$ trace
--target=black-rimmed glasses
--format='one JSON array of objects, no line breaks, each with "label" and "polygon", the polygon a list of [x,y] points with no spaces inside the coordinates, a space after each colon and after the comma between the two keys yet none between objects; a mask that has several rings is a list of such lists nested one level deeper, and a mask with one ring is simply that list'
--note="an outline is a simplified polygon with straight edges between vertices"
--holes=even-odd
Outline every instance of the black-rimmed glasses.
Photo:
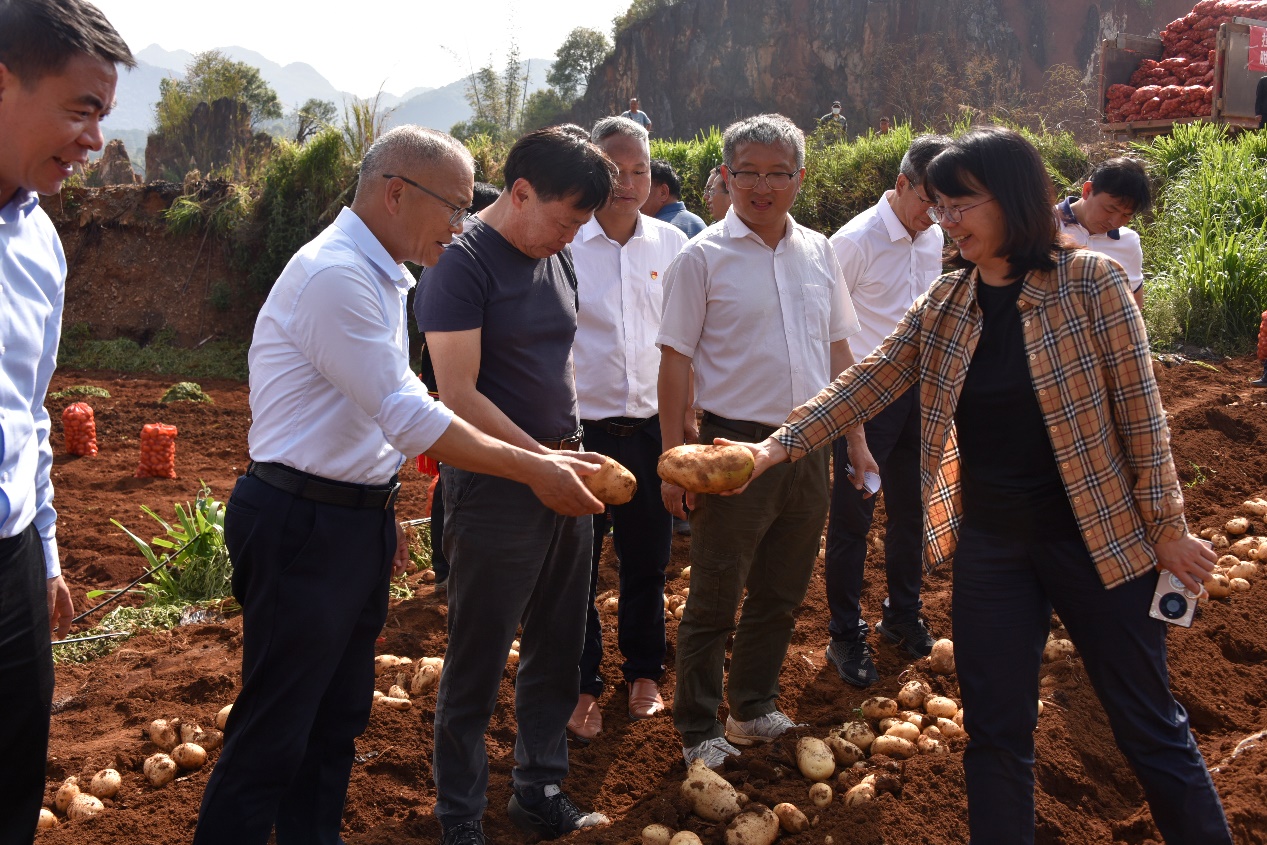
[{"label": "black-rimmed glasses", "polygon": [[471,209],[458,206],[437,193],[406,177],[393,174],[383,174],[384,178],[389,179],[396,178],[420,190],[443,203],[447,207],[454,210],[448,221],[450,228],[456,228],[464,224],[466,220],[471,214]]}]

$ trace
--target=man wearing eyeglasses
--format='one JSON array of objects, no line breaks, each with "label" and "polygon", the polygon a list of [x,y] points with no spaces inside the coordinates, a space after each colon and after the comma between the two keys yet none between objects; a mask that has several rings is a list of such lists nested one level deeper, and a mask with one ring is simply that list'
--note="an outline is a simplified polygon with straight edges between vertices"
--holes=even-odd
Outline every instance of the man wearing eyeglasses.
[{"label": "man wearing eyeglasses", "polygon": [[[780,115],[761,115],[734,123],[723,133],[723,172],[733,203],[723,219],[692,240],[669,268],[663,320],[657,340],[662,354],[658,386],[662,441],[666,450],[682,443],[690,371],[694,366],[696,407],[703,411],[700,440],[762,441],[797,405],[816,394],[853,361],[846,338],[860,329],[836,257],[825,237],[794,222],[789,213],[804,178],[804,133]],[[775,478],[761,477],[738,496],[693,495],[665,482],[660,490],[666,507],[680,518],[690,506],[692,586],[678,632],[673,713],[687,763],[698,759],[714,769],[741,747],[774,740],[794,724],[778,707],[778,677],[794,627],[794,612],[805,596],[828,509],[828,461],[825,453],[811,465],[787,464]],[[716,716],[722,700],[726,640],[735,631],[726,696],[730,710],[724,728]],[[859,427],[848,436],[859,470],[875,470]],[[747,593],[737,630],[734,620],[746,587]]]},{"label": "man wearing eyeglasses", "polygon": [[408,564],[407,543],[393,513],[404,458],[425,452],[444,463],[515,479],[562,520],[601,509],[577,477],[594,471],[590,462],[509,445],[482,433],[430,398],[408,365],[405,297],[413,279],[401,261],[433,265],[462,224],[472,196],[473,161],[459,142],[437,131],[403,125],[377,139],[362,162],[355,199],[331,225],[293,257],[276,281],[258,317],[249,354],[252,422],[249,434],[250,467],[235,487],[226,509],[225,538],[234,566],[232,590],[243,608],[243,685],[226,726],[226,744],[206,787],[194,842],[201,845],[264,845],[275,827],[278,842],[337,844],[356,738],[367,726],[372,701],[375,641],[386,619],[389,577]]},{"label": "man wearing eyeglasses", "polygon": [[[928,164],[950,141],[943,136],[925,135],[914,140],[902,159],[896,184],[873,206],[850,220],[830,238],[862,327],[849,341],[855,359],[862,360],[890,334],[915,301],[940,274],[944,234],[927,213],[933,204],[923,184]],[[917,389],[913,387],[865,425],[867,445],[880,468],[878,482],[884,486],[886,525],[884,552],[888,593],[876,631],[915,658],[928,654],[934,641],[920,616],[922,576],[922,510],[920,486],[920,418]],[[861,615],[864,564],[875,502],[874,491],[858,490],[850,475],[852,464],[849,444],[842,438],[833,445],[834,476],[825,552],[826,593],[830,610],[828,659],[845,683],[864,688],[879,680],[867,638],[870,628]]]}]

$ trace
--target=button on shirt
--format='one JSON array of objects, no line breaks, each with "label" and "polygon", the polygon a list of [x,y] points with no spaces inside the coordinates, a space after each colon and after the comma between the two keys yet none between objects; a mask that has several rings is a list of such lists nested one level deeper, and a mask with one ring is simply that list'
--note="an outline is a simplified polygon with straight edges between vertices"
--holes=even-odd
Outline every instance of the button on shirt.
[{"label": "button on shirt", "polygon": [[912,238],[890,205],[891,190],[875,205],[852,218],[830,238],[861,326],[860,331],[848,339],[855,360],[860,361],[872,352],[895,328],[915,300],[926,291],[943,270],[941,256],[944,238],[941,228],[935,224]]},{"label": "button on shirt", "polygon": [[36,193],[19,191],[0,211],[0,538],[16,537],[34,523],[41,539],[48,579],[60,575],[51,471],[53,459],[49,438],[51,421],[43,403],[55,365],[62,317],[67,266],[60,240],[49,217],[40,207]]},{"label": "button on shirt", "polygon": [[[1187,533],[1182,497],[1169,445],[1169,433],[1152,367],[1144,322],[1127,292],[1121,268],[1101,255],[1083,250],[1059,250],[1055,270],[1029,272],[1017,300],[1030,376],[1062,480],[1082,537],[1103,584],[1109,588],[1154,571],[1154,544],[1182,538]],[[976,271],[945,274],[914,305],[874,356],[854,367],[793,414],[774,435],[795,460],[875,415],[918,381],[921,411],[921,478],[925,511],[925,564],[930,569],[953,556],[962,517],[961,477],[954,413],[981,332],[982,316],[975,297]]]},{"label": "button on shirt", "polygon": [[1077,220],[1070,204],[1078,197],[1068,197],[1056,206],[1061,226],[1061,232],[1072,239],[1078,247],[1085,248],[1106,256],[1119,264],[1125,272],[1130,290],[1134,291],[1144,285],[1142,248],[1139,236],[1135,231],[1125,226],[1102,234],[1090,234]]},{"label": "button on shirt", "polygon": [[386,484],[407,457],[423,453],[443,434],[453,416],[450,410],[427,395],[425,385],[409,370],[405,301],[413,280],[407,269],[394,260],[352,209],[344,208],[334,223],[292,257],[272,289],[258,317],[249,356],[252,422],[249,434],[250,455],[256,461],[276,462],[332,480],[365,484]]},{"label": "button on shirt", "polygon": [[806,401],[831,381],[830,344],[858,332],[859,325],[834,252],[824,236],[787,218],[786,234],[773,250],[737,216],[732,206],[725,218],[689,242],[669,269],[664,312],[657,343],[694,360],[696,407],[723,417],[772,425],[780,425],[791,410]]},{"label": "button on shirt", "polygon": [[666,271],[688,239],[674,226],[640,214],[633,236],[623,246],[607,237],[596,218],[584,224],[571,246],[578,282],[579,309],[573,350],[580,417],[593,420],[614,417],[650,418],[657,413],[657,385],[660,354],[655,343],[661,321]]}]

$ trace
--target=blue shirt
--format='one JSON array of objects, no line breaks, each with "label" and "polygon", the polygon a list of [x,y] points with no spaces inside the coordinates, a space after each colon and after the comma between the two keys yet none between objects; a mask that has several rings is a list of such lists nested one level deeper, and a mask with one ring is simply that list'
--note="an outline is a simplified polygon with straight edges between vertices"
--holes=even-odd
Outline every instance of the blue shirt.
[{"label": "blue shirt", "polygon": [[62,316],[67,265],[60,240],[36,193],[19,191],[0,211],[0,539],[19,535],[33,522],[41,537],[48,578],[61,574],[56,541],[56,513],[52,505],[50,419],[43,403],[56,362]]},{"label": "blue shirt", "polygon": [[655,218],[673,225],[686,234],[688,238],[692,238],[706,228],[706,223],[697,215],[687,210],[683,202],[679,201],[667,202],[655,215]]}]

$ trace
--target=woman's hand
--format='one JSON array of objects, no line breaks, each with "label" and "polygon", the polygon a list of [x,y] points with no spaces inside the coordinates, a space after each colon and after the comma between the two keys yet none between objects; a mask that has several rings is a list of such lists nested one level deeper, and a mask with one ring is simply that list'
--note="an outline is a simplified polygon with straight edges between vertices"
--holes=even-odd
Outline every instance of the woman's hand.
[{"label": "woman's hand", "polygon": [[719,494],[725,496],[737,495],[743,493],[753,481],[771,466],[788,461],[790,457],[782,444],[770,437],[759,443],[752,443],[732,441],[724,438],[714,438],[714,445],[734,445],[746,448],[752,453],[754,461],[754,470],[748,481],[741,487]]},{"label": "woman's hand", "polygon": [[1159,543],[1154,546],[1159,568],[1174,574],[1192,594],[1199,595],[1204,589],[1204,583],[1214,568],[1217,557],[1210,545],[1191,534],[1179,539]]}]

